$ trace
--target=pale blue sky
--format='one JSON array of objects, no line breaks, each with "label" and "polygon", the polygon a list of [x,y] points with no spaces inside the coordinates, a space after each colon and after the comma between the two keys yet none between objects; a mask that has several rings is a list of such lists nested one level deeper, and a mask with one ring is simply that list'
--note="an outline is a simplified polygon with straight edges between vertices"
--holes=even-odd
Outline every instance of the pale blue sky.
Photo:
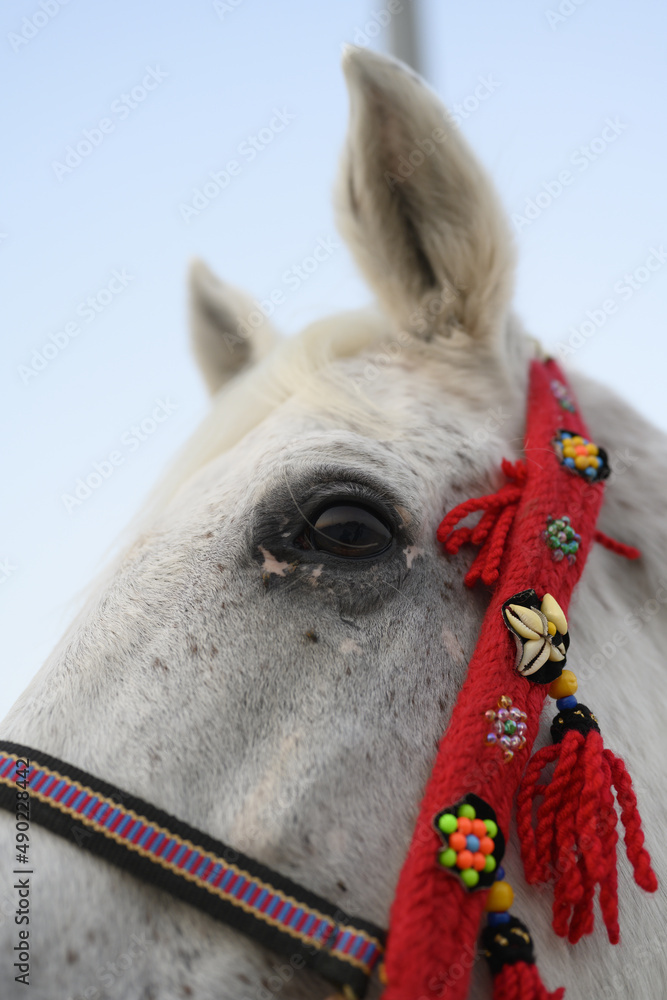
[{"label": "pale blue sky", "polygon": [[[1,380],[5,438],[0,555],[0,618],[3,638],[0,716],[29,680],[66,627],[81,594],[155,479],[206,411],[206,395],[187,347],[184,273],[189,256],[202,255],[220,275],[264,297],[322,240],[335,236],[329,196],[346,125],[347,103],[339,62],[342,41],[387,47],[386,28],[373,33],[386,1],[249,0],[178,2],[53,0],[16,0],[0,10],[0,86],[4,99],[4,181],[0,198],[0,244],[3,315]],[[659,0],[594,0],[425,2],[422,7],[426,75],[448,103],[463,108],[462,129],[494,176],[509,212],[516,217],[520,259],[516,305],[532,331],[550,346],[569,340],[591,312],[599,324],[592,337],[575,336],[573,362],[617,388],[647,416],[667,428],[664,394],[664,313],[667,265],[644,271],[644,261],[667,240],[664,189],[666,138],[664,107],[667,12]],[[274,319],[289,334],[317,316],[369,300],[344,248],[339,247],[298,290],[288,288]],[[121,456],[107,480],[69,513],[61,497],[113,451]],[[199,214],[184,222],[181,206],[232,159],[239,171]],[[91,132],[96,145],[69,173],[53,166],[104,120],[107,131]],[[25,374],[45,344],[51,344],[41,371]],[[528,200],[536,202],[529,226],[521,223]],[[247,142],[255,134],[261,150],[251,159]],[[79,332],[66,343],[67,323]]]}]

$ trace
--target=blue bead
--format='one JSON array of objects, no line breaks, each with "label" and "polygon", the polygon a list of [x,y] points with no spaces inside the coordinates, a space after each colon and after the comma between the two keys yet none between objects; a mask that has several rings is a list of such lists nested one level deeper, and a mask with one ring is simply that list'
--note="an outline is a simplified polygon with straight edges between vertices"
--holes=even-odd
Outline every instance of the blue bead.
[{"label": "blue bead", "polygon": [[510,921],[510,914],[506,911],[501,913],[490,913],[487,915],[488,925],[492,927],[507,923]]},{"label": "blue bead", "polygon": [[559,711],[566,709],[571,709],[575,707],[578,703],[577,699],[573,694],[564,698],[556,700],[556,705]]},{"label": "blue bead", "polygon": [[478,837],[472,834],[467,836],[466,841],[466,846],[468,850],[474,853],[479,851],[480,845],[480,841]]},{"label": "blue bead", "polygon": [[575,463],[574,459],[570,457],[566,457],[563,461],[563,464],[569,468],[575,468]]},{"label": "blue bead", "polygon": [[495,878],[499,881],[504,879],[505,877],[505,871],[503,867],[502,866],[498,866],[496,870],[496,873]]}]

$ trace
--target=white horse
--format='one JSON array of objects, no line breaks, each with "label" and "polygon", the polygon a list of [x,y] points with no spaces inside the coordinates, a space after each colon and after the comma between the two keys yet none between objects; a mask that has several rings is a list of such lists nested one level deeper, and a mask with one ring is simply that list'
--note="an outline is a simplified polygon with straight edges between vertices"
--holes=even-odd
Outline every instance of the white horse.
[{"label": "white horse", "polygon": [[[337,196],[342,231],[378,298],[378,311],[336,316],[282,342],[264,322],[250,338],[237,334],[253,303],[196,264],[191,274],[195,347],[214,398],[211,413],[177,462],[133,542],[2,724],[0,736],[48,752],[157,805],[314,890],[345,910],[385,926],[423,789],[477,639],[488,594],[462,586],[470,552],[447,558],[435,542],[435,529],[444,512],[465,498],[497,488],[500,459],[520,456],[529,361],[539,349],[510,312],[513,271],[512,239],[490,183],[433,93],[403,66],[368,51],[350,48],[343,59],[351,97],[351,121]],[[33,824],[30,832],[33,875],[30,991],[14,982],[14,817],[0,810],[2,998],[126,1000],[322,1000],[332,992],[327,984],[197,911]],[[571,662],[610,746],[625,757],[636,783],[649,846],[660,878],[667,858],[664,813],[664,673],[667,531],[664,513],[666,438],[605,387],[572,372],[573,383],[593,435],[609,449],[612,470],[599,527],[644,552],[633,565],[597,546],[571,606]],[[525,886],[516,849],[510,848],[505,865],[517,896],[514,911],[532,928],[543,978],[550,988],[566,984],[569,1000],[667,997],[666,910],[661,892],[648,898],[634,885],[625,857],[620,859],[621,945],[612,949],[602,928],[573,948],[550,930],[550,893]],[[344,506],[366,519],[364,558],[308,526],[327,509],[335,533],[336,507]],[[480,960],[475,967],[470,997],[490,997],[490,977]],[[382,993],[375,979],[369,997]]]}]

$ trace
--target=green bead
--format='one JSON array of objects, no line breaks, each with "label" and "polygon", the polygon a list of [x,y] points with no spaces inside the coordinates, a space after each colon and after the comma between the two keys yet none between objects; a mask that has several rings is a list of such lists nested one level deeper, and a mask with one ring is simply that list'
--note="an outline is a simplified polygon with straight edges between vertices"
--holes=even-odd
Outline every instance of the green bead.
[{"label": "green bead", "polygon": [[574,537],[574,531],[570,526],[566,526],[568,527],[565,527],[565,534],[567,539],[570,540]]},{"label": "green bead", "polygon": [[488,873],[488,872],[492,872],[496,869],[497,865],[496,866],[496,861],[492,855],[487,855],[486,858],[484,871]]},{"label": "green bead", "polygon": [[475,887],[479,881],[479,873],[474,868],[470,868],[461,872],[461,877],[464,884],[470,888]]},{"label": "green bead", "polygon": [[457,856],[457,852],[451,848],[447,848],[449,849],[439,852],[439,860],[440,864],[446,867],[452,867],[456,864]]},{"label": "green bead", "polygon": [[497,836],[498,831],[498,827],[496,823],[490,819],[484,820],[487,831],[489,837],[493,839]]},{"label": "green bead", "polygon": [[512,735],[516,732],[517,726],[515,722],[511,720],[507,720],[504,725],[504,730],[507,735]]},{"label": "green bead", "polygon": [[565,526],[564,522],[562,519],[558,519],[555,523],[557,530],[563,530]]},{"label": "green bead", "polygon": [[549,548],[553,549],[557,549],[560,544],[556,536],[552,534],[548,539],[547,543]]},{"label": "green bead", "polygon": [[547,534],[553,535],[557,533],[558,529],[555,523],[553,522],[548,526],[547,530]]},{"label": "green bead", "polygon": [[476,818],[476,812],[473,806],[469,804],[465,803],[459,807],[458,812],[458,817],[464,817],[468,818],[472,820]]},{"label": "green bead", "polygon": [[446,834],[450,834],[456,831],[458,826],[456,817],[454,814],[446,813],[441,815],[438,821],[438,827],[440,831]]}]

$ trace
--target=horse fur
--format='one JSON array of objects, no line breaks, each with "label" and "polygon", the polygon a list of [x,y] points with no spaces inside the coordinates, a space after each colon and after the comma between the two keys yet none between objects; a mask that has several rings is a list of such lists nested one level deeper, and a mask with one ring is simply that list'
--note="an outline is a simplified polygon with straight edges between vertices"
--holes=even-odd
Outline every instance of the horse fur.
[{"label": "horse fur", "polygon": [[[212,389],[236,375],[214,400],[211,414],[167,479],[132,543],[1,725],[1,737],[37,746],[160,806],[313,889],[346,910],[384,925],[429,770],[477,639],[487,595],[461,585],[471,554],[445,557],[434,541],[438,521],[456,502],[497,487],[499,459],[521,454],[528,361],[536,348],[510,313],[512,246],[489,183],[431,93],[404,66],[355,48],[344,57],[352,102],[352,120],[338,198],[351,246],[376,290],[383,311],[326,320],[256,360],[253,344],[241,360],[215,347],[216,329],[225,337],[239,300],[224,294],[224,308],[208,310],[207,348],[199,353]],[[317,977],[33,824],[30,836],[34,869],[31,996],[36,1000],[177,1000],[324,1000],[332,990]],[[633,774],[658,875],[664,877],[662,679],[664,672],[667,535],[663,512],[667,457],[666,438],[606,388],[573,372],[573,383],[593,435],[609,449],[612,468],[600,525],[604,531],[642,549],[643,559],[630,565],[599,547],[591,555],[571,608],[572,660],[582,696],[596,711],[609,745],[624,755]],[[550,895],[526,888],[513,845],[505,865],[517,896],[515,910],[534,932],[543,979],[553,988],[566,983],[569,1000],[634,996],[662,1000],[667,969],[659,928],[667,917],[662,891],[647,899],[632,883],[628,865],[620,862],[621,946],[612,949],[601,929],[573,949],[550,930]],[[388,556],[354,564],[290,545],[313,501],[334,491],[380,502],[394,513],[397,543]],[[25,996],[13,978],[13,818],[1,812],[0,975],[4,1000]],[[392,199],[382,186],[399,150],[438,120],[448,136]],[[487,971],[476,961],[470,1000],[491,995]],[[207,276],[192,293],[206,300],[212,286]]]}]

